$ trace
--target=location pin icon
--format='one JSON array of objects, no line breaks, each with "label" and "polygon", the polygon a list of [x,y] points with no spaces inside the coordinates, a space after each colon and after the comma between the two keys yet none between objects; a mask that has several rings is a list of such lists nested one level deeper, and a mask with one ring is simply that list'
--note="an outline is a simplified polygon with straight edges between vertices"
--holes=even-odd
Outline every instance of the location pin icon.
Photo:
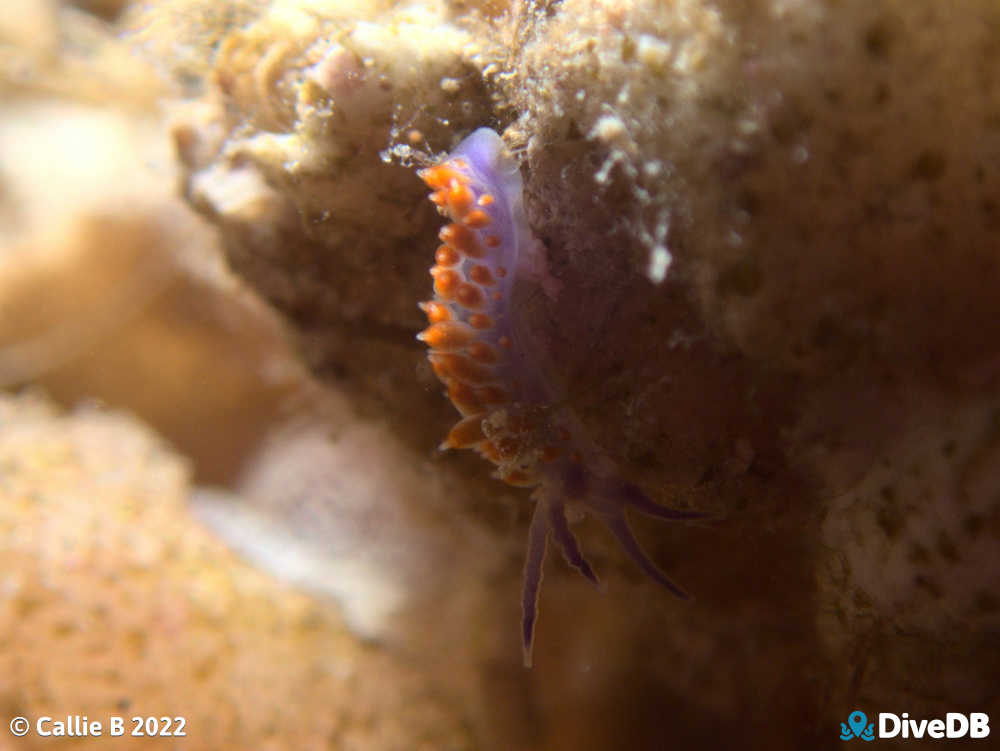
[{"label": "location pin icon", "polygon": [[856,737],[861,737],[867,723],[866,715],[862,712],[856,710],[849,715],[848,720],[848,724]]}]

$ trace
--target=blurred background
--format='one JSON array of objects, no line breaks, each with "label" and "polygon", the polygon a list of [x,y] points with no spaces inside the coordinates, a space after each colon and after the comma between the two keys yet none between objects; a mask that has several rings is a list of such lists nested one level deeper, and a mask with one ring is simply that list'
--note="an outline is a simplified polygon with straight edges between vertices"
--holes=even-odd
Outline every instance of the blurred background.
[{"label": "blurred background", "polygon": [[[934,2],[593,2],[230,0],[4,0],[0,18],[0,750],[60,747],[544,751],[689,748],[832,749],[850,712],[1000,713],[1000,355],[997,342],[996,187],[1000,182],[997,8],[971,0],[940,16]],[[701,525],[635,524],[651,555],[697,596],[682,605],[648,583],[593,520],[576,527],[607,587],[599,593],[550,553],[533,670],[521,667],[519,598],[528,498],[492,479],[484,462],[434,450],[455,418],[415,338],[439,221],[412,170],[416,151],[436,152],[481,124],[507,131],[525,162],[528,210],[562,294],[531,288],[522,306],[569,375],[574,409],[631,477],[662,499],[716,514]],[[3,723],[48,715],[185,717],[186,738],[14,738]]]}]

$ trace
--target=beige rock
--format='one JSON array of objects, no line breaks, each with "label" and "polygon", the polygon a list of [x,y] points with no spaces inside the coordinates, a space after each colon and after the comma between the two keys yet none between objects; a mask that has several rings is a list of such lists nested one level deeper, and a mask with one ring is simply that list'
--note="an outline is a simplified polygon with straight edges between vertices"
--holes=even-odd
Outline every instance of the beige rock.
[{"label": "beige rock", "polygon": [[[131,732],[131,716],[185,717],[186,745],[195,748],[472,748],[460,707],[445,705],[424,677],[403,662],[359,644],[329,608],[283,587],[241,562],[186,512],[189,467],[134,419],[94,408],[63,415],[36,396],[0,398],[0,585],[4,594],[0,606],[0,703],[6,717],[85,715],[108,728],[108,716],[123,716]],[[174,742],[165,738],[111,739],[105,737],[73,741],[75,748],[104,748],[113,743],[142,748]],[[33,731],[18,746],[38,749],[49,744]]]},{"label": "beige rock", "polygon": [[[630,2],[354,4],[288,0],[271,4],[181,1],[133,7],[123,22],[170,88],[192,97],[171,114],[184,196],[217,227],[232,267],[285,315],[299,336],[301,354],[338,406],[304,432],[283,429],[242,476],[248,507],[274,534],[250,534],[246,553],[266,566],[278,540],[297,540],[313,554],[312,576],[339,558],[301,532],[326,528],[351,541],[374,492],[388,523],[360,558],[373,591],[413,573],[377,619],[389,649],[413,655],[444,692],[463,695],[481,744],[558,749],[745,746],[776,749],[832,746],[848,712],[894,710],[929,718],[954,710],[997,712],[997,487],[994,415],[1000,403],[994,192],[997,178],[995,4],[987,0],[939,2]],[[414,339],[439,222],[411,168],[483,124],[501,130],[523,161],[526,211],[545,250],[547,290],[526,279],[517,295],[518,316],[536,332],[573,407],[603,450],[656,499],[716,511],[719,519],[700,526],[637,524],[652,555],[697,597],[684,605],[664,596],[629,567],[595,523],[579,524],[580,536],[608,586],[602,596],[550,560],[533,672],[518,668],[516,599],[527,499],[486,478],[487,467],[473,457],[432,454],[454,417]],[[305,503],[265,479],[296,470],[326,503]],[[306,472],[311,456],[357,479],[334,491],[322,471]],[[231,531],[240,525],[240,510],[224,509],[213,523]],[[359,590],[331,587],[349,614]],[[351,474],[363,454],[379,476]],[[435,546],[459,529],[469,539]]]}]

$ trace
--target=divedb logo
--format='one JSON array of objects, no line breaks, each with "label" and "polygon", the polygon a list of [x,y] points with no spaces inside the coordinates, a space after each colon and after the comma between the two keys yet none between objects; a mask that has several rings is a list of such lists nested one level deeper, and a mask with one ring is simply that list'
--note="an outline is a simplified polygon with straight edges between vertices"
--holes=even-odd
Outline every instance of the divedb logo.
[{"label": "divedb logo", "polygon": [[947,713],[944,719],[911,719],[908,713],[897,714],[885,712],[879,713],[877,717],[877,736],[875,731],[876,723],[868,721],[868,717],[861,710],[854,710],[850,714],[846,723],[841,723],[840,740],[847,741],[858,739],[872,742],[875,738],[930,739],[956,739],[960,738],[983,739],[990,735],[989,716],[985,713]]}]

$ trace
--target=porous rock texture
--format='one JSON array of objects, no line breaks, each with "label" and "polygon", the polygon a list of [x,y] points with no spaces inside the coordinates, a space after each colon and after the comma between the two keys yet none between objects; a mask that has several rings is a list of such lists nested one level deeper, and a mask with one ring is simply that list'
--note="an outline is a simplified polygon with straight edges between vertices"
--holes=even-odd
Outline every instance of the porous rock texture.
[{"label": "porous rock texture", "polygon": [[[467,704],[447,699],[433,673],[401,653],[375,649],[342,616],[348,611],[242,563],[191,511],[191,497],[211,494],[191,482],[231,484],[264,435],[296,411],[312,412],[320,399],[293,350],[293,340],[272,311],[224,268],[215,230],[184,204],[176,189],[174,161],[158,99],[169,89],[179,94],[204,71],[204,44],[213,31],[204,25],[186,49],[169,20],[171,61],[185,69],[181,80],[157,77],[155,58],[136,56],[111,20],[128,3],[60,3],[30,1],[0,13],[0,388],[30,387],[31,393],[0,395],[0,703],[6,722],[21,715],[33,722],[28,738],[3,737],[2,748],[48,746],[33,730],[38,717],[85,716],[104,725],[103,736],[54,740],[77,749],[109,747],[410,749],[474,748]],[[187,721],[184,738],[107,736],[110,716],[124,717],[130,734],[133,717],[183,716]],[[355,419],[351,412],[326,410],[326,426]],[[68,416],[35,392],[75,410]]]},{"label": "porous rock texture", "polygon": [[[188,202],[218,226],[232,268],[287,317],[313,372],[370,427],[339,433],[348,456],[369,445],[372,472],[407,477],[424,490],[400,494],[412,565],[436,559],[440,529],[467,529],[475,544],[448,548],[453,567],[478,564],[445,588],[421,576],[378,637],[421,660],[448,686],[447,655],[477,675],[461,681],[482,746],[559,749],[691,747],[832,748],[849,711],[896,711],[927,719],[952,711],[1000,712],[995,678],[1000,667],[1000,467],[996,464],[1000,399],[1000,263],[995,242],[1000,142],[996,5],[988,0],[885,2],[676,0],[444,3],[212,2],[177,0],[127,9],[120,23],[188,101],[175,114],[173,132]],[[411,166],[483,124],[497,128],[523,160],[526,211],[547,257],[550,286],[520,285],[518,313],[543,342],[574,407],[602,448],[656,500],[712,511],[716,519],[696,525],[636,524],[652,555],[697,597],[690,604],[673,601],[630,567],[595,523],[581,523],[580,534],[608,588],[600,594],[550,559],[532,672],[519,672],[515,623],[520,543],[530,507],[522,495],[487,478],[487,467],[473,456],[435,456],[433,449],[455,418],[414,339],[440,221]],[[259,467],[243,485],[257,490],[261,513],[293,536],[325,512],[277,502]],[[483,595],[479,609],[448,610],[447,602],[468,601],[470,589]],[[352,500],[347,482],[334,506]],[[432,615],[468,612],[466,622]],[[163,54],[182,39],[183,56]]]},{"label": "porous rock texture", "polygon": [[[153,748],[164,745],[194,748],[472,749],[461,711],[434,694],[428,676],[388,654],[361,645],[330,607],[294,592],[242,562],[187,512],[190,467],[147,429],[128,416],[90,407],[63,414],[36,394],[0,397],[0,567],[3,596],[0,612],[0,704],[5,718],[30,717],[33,731],[15,746],[30,749],[50,747],[54,740],[80,748]],[[58,719],[77,714],[102,723],[103,737],[43,739],[34,734],[34,721],[43,714]],[[134,737],[132,716],[184,717],[184,738]],[[110,738],[108,717],[125,717],[126,737]]]}]

